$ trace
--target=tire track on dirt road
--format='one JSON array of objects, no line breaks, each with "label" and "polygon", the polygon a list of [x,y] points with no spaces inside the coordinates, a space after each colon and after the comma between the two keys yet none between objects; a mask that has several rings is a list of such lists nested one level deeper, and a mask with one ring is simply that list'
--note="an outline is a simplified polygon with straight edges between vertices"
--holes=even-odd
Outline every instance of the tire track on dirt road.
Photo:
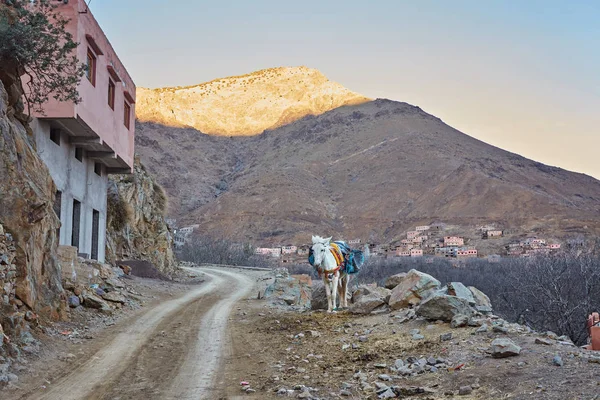
[{"label": "tire track on dirt road", "polygon": [[[87,361],[77,366],[72,365],[73,371],[56,381],[47,391],[34,393],[22,398],[28,399],[67,400],[114,398],[122,394],[124,399],[194,399],[209,398],[215,376],[218,371],[228,318],[234,304],[250,292],[254,284],[254,279],[239,273],[213,268],[190,269],[190,271],[203,273],[210,278],[206,283],[178,298],[161,304],[149,310],[127,327],[108,344]],[[165,361],[165,379],[156,375],[156,369],[150,361],[156,363],[156,358],[165,357],[160,347],[154,349],[151,340],[162,333],[163,326],[185,325],[182,337],[177,337],[168,345],[179,350],[179,355]],[[132,370],[140,382],[159,379],[160,384],[154,386],[152,392],[136,390],[135,381],[123,380]],[[112,390],[117,383],[122,390]],[[153,350],[157,350],[155,358]]]}]

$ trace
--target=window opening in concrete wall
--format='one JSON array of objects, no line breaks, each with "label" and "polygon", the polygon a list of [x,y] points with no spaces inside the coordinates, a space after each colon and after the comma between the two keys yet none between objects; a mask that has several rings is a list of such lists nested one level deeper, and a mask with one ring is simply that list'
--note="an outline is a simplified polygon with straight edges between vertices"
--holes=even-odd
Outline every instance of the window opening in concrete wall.
[{"label": "window opening in concrete wall", "polygon": [[95,86],[96,80],[96,57],[94,53],[93,53],[91,49],[88,49],[87,54],[86,72],[86,76],[92,85]]},{"label": "window opening in concrete wall", "polygon": [[99,238],[99,215],[100,217],[99,211],[93,209],[92,228],[92,241],[91,258],[97,260],[98,260]]},{"label": "window opening in concrete wall", "polygon": [[75,157],[78,161],[82,162],[83,156],[83,149],[81,148],[76,148],[75,151]]},{"label": "window opening in concrete wall", "polygon": [[115,85],[113,81],[109,78],[108,89],[108,104],[110,107],[110,108],[114,110],[115,92]]},{"label": "window opening in concrete wall", "polygon": [[73,202],[72,237],[71,245],[75,247],[79,248],[80,228],[81,207],[81,203],[74,199]]},{"label": "window opening in concrete wall", "polygon": [[128,130],[130,127],[130,118],[131,110],[130,105],[126,102],[124,102],[124,124]]},{"label": "window opening in concrete wall", "polygon": [[51,141],[60,146],[60,130],[58,129],[51,129],[50,132],[50,137]]},{"label": "window opening in concrete wall", "polygon": [[[55,195],[55,199],[53,205],[53,209],[59,220],[61,220],[61,216],[62,198],[62,192],[60,191],[56,191]],[[58,229],[57,227],[57,237],[59,241],[60,239],[60,225]]]},{"label": "window opening in concrete wall", "polygon": [[94,166],[94,171],[96,175],[101,176],[102,176],[102,164],[98,163],[95,163]]}]

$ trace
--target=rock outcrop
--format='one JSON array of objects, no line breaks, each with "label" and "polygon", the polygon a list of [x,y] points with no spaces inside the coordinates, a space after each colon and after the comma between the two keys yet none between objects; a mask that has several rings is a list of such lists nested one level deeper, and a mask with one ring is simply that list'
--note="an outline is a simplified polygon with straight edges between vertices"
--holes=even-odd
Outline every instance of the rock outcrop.
[{"label": "rock outcrop", "polygon": [[424,317],[430,320],[440,320],[449,322],[457,315],[471,316],[474,312],[469,303],[468,300],[454,296],[442,294],[436,294],[422,302],[416,311],[417,315]]},{"label": "rock outcrop", "polygon": [[374,311],[382,310],[383,311],[387,310],[387,303],[389,300],[391,291],[385,288],[368,285],[361,285],[352,295],[352,303],[349,308],[351,313],[360,314],[368,314]]},{"label": "rock outcrop", "polygon": [[119,175],[112,177],[109,183],[108,203],[107,238],[107,261],[114,264],[120,260],[139,260],[151,262],[161,273],[171,276],[176,268],[172,247],[172,235],[165,220],[165,214],[167,206],[167,198],[162,188],[149,173],[136,156],[133,175]]},{"label": "rock outcrop", "polygon": [[3,271],[0,279],[3,283],[2,303],[3,307],[0,315],[5,315],[23,307],[57,320],[65,309],[66,301],[61,283],[61,271],[55,254],[58,242],[57,233],[60,221],[53,210],[53,205],[56,188],[45,165],[36,152],[35,144],[31,130],[25,122],[27,118],[22,113],[21,94],[16,77],[0,71],[0,221],[4,245],[0,252],[9,252],[0,256],[5,261],[1,262]]},{"label": "rock outcrop", "polygon": [[266,288],[264,295],[265,298],[275,305],[283,305],[292,306],[298,309],[311,309],[311,287],[312,281],[309,275],[293,275],[281,274],[276,277],[274,282]]},{"label": "rock outcrop", "polygon": [[224,78],[193,86],[155,89],[138,88],[137,95],[136,113],[139,120],[145,122],[156,122],[171,126],[190,126],[204,133],[219,135],[256,135],[267,129],[276,128],[300,119],[308,115],[318,115],[341,106],[367,102],[369,99],[351,91],[336,83],[330,81],[317,70],[305,67],[282,67],[257,71],[247,75]]},{"label": "rock outcrop", "polygon": [[391,295],[389,302],[390,308],[393,310],[418,305],[423,300],[430,296],[436,291],[440,289],[440,281],[429,275],[413,269],[407,273],[393,289]]}]

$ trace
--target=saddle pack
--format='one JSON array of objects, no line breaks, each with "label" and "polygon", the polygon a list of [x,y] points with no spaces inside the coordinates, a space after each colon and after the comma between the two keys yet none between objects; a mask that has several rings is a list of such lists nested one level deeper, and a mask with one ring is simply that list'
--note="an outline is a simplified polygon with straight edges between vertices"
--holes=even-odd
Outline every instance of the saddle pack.
[{"label": "saddle pack", "polygon": [[[335,241],[330,244],[332,252],[341,271],[350,274],[358,273],[365,261],[365,257],[363,251],[350,248],[344,241]],[[309,248],[308,263],[314,267],[314,256],[312,247]]]}]

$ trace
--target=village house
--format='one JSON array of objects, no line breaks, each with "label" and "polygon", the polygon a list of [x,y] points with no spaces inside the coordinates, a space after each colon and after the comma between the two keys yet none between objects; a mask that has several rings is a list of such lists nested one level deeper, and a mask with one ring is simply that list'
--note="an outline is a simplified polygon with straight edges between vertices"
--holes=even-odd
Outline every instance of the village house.
[{"label": "village house", "polygon": [[255,250],[255,254],[260,255],[270,256],[274,258],[279,258],[281,255],[281,247],[277,247],[273,248],[256,248]]},{"label": "village house", "polygon": [[422,257],[423,255],[423,250],[421,249],[411,249],[410,252],[410,256],[413,257]]},{"label": "village house", "polygon": [[410,257],[411,255],[411,251],[409,250],[398,250],[396,253],[397,256],[402,257]]},{"label": "village house", "polygon": [[489,231],[485,231],[483,237],[487,239],[493,238],[497,238],[502,237],[503,232],[500,230],[487,230]]},{"label": "village house", "polygon": [[461,248],[463,249],[457,249],[456,252],[456,257],[461,258],[476,258],[477,256],[477,250],[475,249]]},{"label": "village house", "polygon": [[420,232],[418,231],[408,231],[407,234],[407,239],[412,239],[420,235]]},{"label": "village house", "polygon": [[446,247],[450,247],[455,246],[459,247],[464,245],[464,240],[462,237],[450,236],[446,236],[448,237],[444,237],[444,246]]},{"label": "village house", "polygon": [[361,243],[361,239],[351,239],[353,240],[349,240],[348,243],[350,245],[360,245]]},{"label": "village house", "polygon": [[555,243],[551,243],[553,244],[549,244],[548,247],[549,248],[554,250],[559,249],[561,248],[561,244]]},{"label": "village house", "polygon": [[282,246],[281,249],[281,253],[285,255],[291,254],[295,254],[296,253],[298,249],[297,246],[289,245],[285,246]]},{"label": "village house", "polygon": [[436,256],[447,257],[454,257],[458,249],[457,247],[437,247],[439,248],[435,248],[434,253]]},{"label": "village house", "polygon": [[70,20],[65,28],[77,43],[76,54],[79,61],[87,66],[87,71],[77,88],[81,101],[78,105],[71,102],[59,102],[52,97],[43,107],[43,113],[33,112],[31,125],[40,157],[44,161],[57,188],[55,205],[55,211],[61,222],[59,234],[59,244],[77,247],[79,255],[105,262],[108,174],[131,174],[134,161],[135,109],[136,86],[89,9],[84,0],[56,1],[56,10]]},{"label": "village house", "polygon": [[174,243],[175,247],[180,248],[190,241],[191,235],[195,229],[199,228],[198,224],[180,228],[174,231]]},{"label": "village house", "polygon": [[299,248],[298,247],[297,254],[300,256],[307,256],[309,253],[309,248],[304,246]]},{"label": "village house", "polygon": [[415,230],[421,232],[426,231],[430,229],[430,226],[429,225],[426,225],[422,226],[416,226]]}]

